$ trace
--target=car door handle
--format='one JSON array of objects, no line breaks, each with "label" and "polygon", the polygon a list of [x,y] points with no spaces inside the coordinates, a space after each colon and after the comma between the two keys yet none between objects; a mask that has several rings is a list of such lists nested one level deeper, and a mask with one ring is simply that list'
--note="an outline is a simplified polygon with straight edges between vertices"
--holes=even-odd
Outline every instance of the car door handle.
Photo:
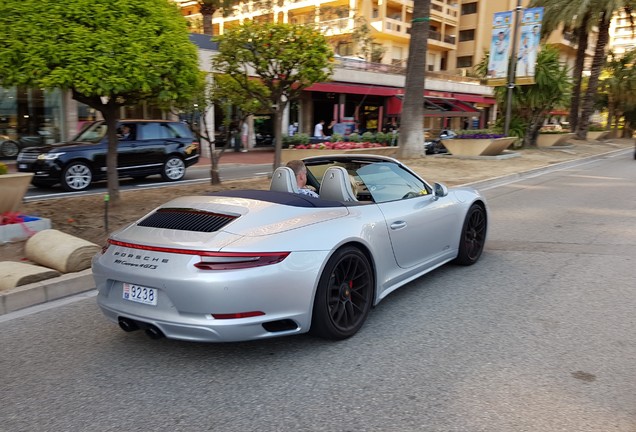
[{"label": "car door handle", "polygon": [[407,223],[404,221],[396,221],[391,224],[390,227],[393,230],[398,230],[406,227]]}]

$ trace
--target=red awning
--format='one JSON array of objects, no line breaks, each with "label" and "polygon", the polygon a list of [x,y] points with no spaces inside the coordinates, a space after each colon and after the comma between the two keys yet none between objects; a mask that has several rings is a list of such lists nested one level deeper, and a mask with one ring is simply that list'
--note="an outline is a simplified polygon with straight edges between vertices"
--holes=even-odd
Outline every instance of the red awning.
[{"label": "red awning", "polygon": [[485,104],[489,105],[493,105],[497,102],[495,98],[476,95],[466,94],[460,94],[456,93],[452,96],[460,101],[465,102]]},{"label": "red awning", "polygon": [[[437,98],[428,96],[424,98],[424,117],[471,117],[480,111],[469,104],[454,98]],[[391,98],[387,102],[387,115],[392,116],[399,115],[402,110],[402,96],[396,96]]]},{"label": "red awning", "polygon": [[304,90],[311,91],[334,93],[342,93],[366,95],[389,96],[395,96],[401,89],[397,88],[368,85],[341,84],[337,83],[316,83]]}]

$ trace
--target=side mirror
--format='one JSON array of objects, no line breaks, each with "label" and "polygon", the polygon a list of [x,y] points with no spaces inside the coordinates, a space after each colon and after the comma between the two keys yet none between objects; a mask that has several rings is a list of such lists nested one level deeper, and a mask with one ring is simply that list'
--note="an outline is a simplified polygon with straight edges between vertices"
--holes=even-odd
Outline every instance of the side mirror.
[{"label": "side mirror", "polygon": [[448,195],[448,188],[443,184],[439,183],[435,183],[433,187],[433,193],[434,199],[438,199],[444,197]]}]

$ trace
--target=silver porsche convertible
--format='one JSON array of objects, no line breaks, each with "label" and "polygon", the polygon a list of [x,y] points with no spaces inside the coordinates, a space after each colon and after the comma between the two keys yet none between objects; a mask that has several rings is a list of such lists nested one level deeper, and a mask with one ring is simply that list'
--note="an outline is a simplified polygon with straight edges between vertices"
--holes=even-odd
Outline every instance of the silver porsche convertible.
[{"label": "silver porsche convertible", "polygon": [[152,338],[166,337],[184,340],[218,342],[253,340],[309,332],[330,339],[343,339],[354,335],[362,326],[371,308],[397,288],[448,262],[464,265],[474,264],[482,253],[487,231],[487,212],[485,200],[477,191],[469,188],[450,189],[439,183],[431,185],[397,160],[388,157],[365,155],[330,155],[305,158],[309,186],[319,192],[319,199],[298,193],[296,178],[291,168],[283,167],[274,170],[269,190],[230,190],[203,196],[180,197],[162,205],[132,224],[112,234],[103,251],[93,259],[93,273],[98,291],[97,303],[105,315],[126,331],[142,329]]}]

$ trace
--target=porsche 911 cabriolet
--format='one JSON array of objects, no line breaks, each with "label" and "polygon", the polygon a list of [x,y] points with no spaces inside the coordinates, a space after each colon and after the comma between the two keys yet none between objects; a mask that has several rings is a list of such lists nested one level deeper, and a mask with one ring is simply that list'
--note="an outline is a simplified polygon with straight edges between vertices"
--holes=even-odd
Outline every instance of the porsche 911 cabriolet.
[{"label": "porsche 911 cabriolet", "polygon": [[319,193],[319,198],[299,194],[295,173],[288,167],[277,168],[273,174],[269,190],[229,190],[204,196],[187,196],[171,200],[110,236],[102,252],[94,258],[92,268],[98,292],[97,302],[104,314],[126,331],[142,329],[153,338],[165,337],[193,341],[223,342],[253,340],[310,332],[320,337],[337,340],[352,336],[362,327],[371,309],[394,290],[446,263],[472,265],[480,259],[486,238],[488,217],[485,199],[476,190],[469,188],[448,188],[439,182],[431,185],[395,158],[367,155],[330,155],[303,159],[307,168],[307,184]]}]

